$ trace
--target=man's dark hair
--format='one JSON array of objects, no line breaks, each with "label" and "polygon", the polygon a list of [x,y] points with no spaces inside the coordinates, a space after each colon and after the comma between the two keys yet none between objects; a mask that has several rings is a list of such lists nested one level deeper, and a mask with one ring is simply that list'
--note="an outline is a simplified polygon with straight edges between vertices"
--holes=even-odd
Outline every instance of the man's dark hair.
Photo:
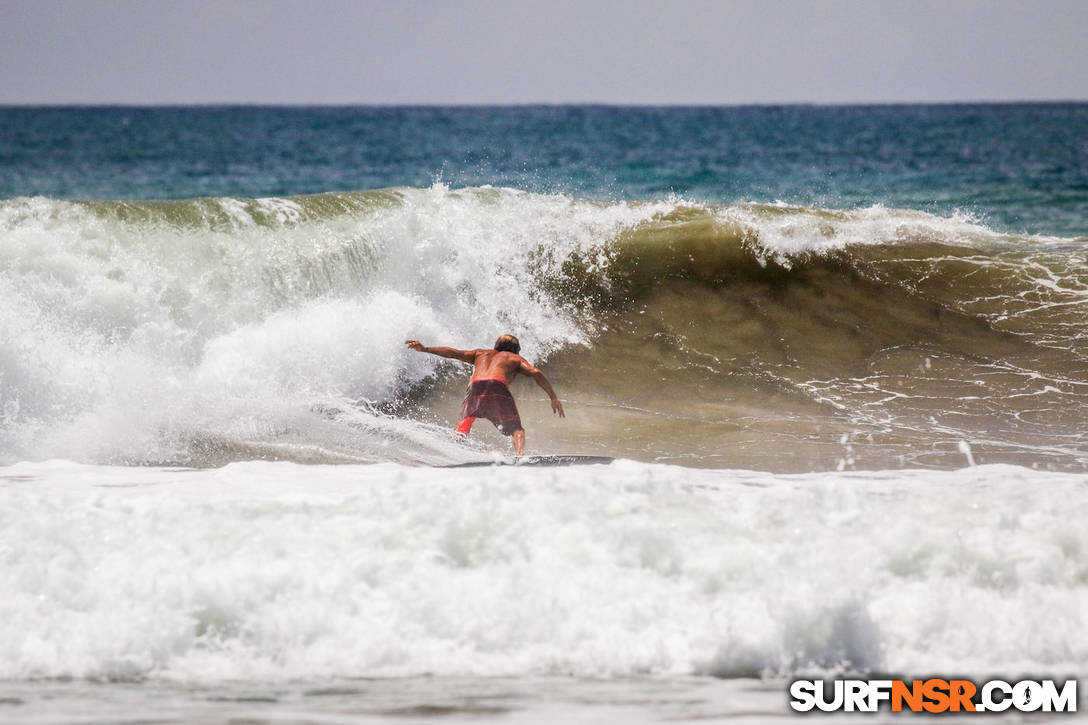
[{"label": "man's dark hair", "polygon": [[503,334],[495,341],[494,349],[498,351],[507,351],[516,354],[520,354],[520,344],[517,338],[509,334]]}]

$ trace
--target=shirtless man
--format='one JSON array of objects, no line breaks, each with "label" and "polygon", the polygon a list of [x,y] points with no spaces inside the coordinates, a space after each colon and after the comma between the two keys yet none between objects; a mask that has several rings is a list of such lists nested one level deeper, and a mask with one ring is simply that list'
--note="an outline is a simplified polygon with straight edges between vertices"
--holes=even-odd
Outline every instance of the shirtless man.
[{"label": "shirtless man", "polygon": [[474,365],[474,370],[461,411],[461,419],[457,429],[458,435],[467,435],[477,417],[483,417],[491,421],[503,435],[512,436],[516,455],[524,455],[525,433],[512,395],[508,385],[520,372],[529,376],[550,396],[552,410],[561,417],[566,417],[562,405],[555,392],[543,373],[519,355],[520,345],[516,337],[505,333],[497,339],[493,349],[459,350],[447,347],[426,347],[416,340],[407,340],[406,345],[413,350],[462,361]]}]

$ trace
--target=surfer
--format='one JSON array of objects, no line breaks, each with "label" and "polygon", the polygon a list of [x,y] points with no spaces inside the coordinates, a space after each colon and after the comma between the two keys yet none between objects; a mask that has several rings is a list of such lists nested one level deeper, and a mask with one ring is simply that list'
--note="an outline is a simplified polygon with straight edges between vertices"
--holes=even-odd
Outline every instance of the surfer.
[{"label": "surfer", "polygon": [[503,435],[512,436],[514,448],[518,457],[524,454],[525,435],[514,399],[509,389],[509,383],[520,373],[530,376],[550,397],[552,410],[561,417],[565,417],[563,407],[554,390],[542,372],[520,356],[520,343],[514,335],[504,334],[497,339],[493,349],[460,350],[447,347],[426,347],[416,340],[407,340],[406,345],[413,350],[462,361],[475,366],[461,410],[461,419],[457,427],[458,435],[467,435],[477,417],[483,417],[491,421]]}]

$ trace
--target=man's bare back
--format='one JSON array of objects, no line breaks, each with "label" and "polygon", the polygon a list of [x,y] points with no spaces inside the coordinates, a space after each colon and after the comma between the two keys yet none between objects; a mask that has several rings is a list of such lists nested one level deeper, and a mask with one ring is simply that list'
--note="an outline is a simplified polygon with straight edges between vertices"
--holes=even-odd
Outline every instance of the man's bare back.
[{"label": "man's bare back", "polygon": [[[462,420],[458,427],[458,433],[467,435],[475,418],[476,409],[484,410],[481,415],[491,420],[505,435],[512,435],[517,456],[523,455],[525,436],[508,387],[518,374],[529,375],[550,397],[552,410],[561,417],[565,417],[565,412],[554,390],[542,372],[518,354],[521,349],[517,339],[510,335],[502,335],[496,343],[496,349],[461,350],[445,347],[426,347],[416,340],[407,340],[406,345],[411,349],[472,364],[474,369],[469,389],[462,411]],[[499,400],[490,402],[490,406],[498,406],[498,412],[487,412],[474,395]],[[502,389],[484,391],[482,387],[491,382],[501,383]],[[503,425],[509,419],[512,432],[506,432]],[[474,387],[481,387],[479,391],[474,392]]]},{"label": "man's bare back", "polygon": [[502,378],[508,385],[522,370],[530,375],[538,371],[519,355],[506,351],[499,351],[491,349],[478,349],[472,351],[474,368],[472,379],[487,378]]}]

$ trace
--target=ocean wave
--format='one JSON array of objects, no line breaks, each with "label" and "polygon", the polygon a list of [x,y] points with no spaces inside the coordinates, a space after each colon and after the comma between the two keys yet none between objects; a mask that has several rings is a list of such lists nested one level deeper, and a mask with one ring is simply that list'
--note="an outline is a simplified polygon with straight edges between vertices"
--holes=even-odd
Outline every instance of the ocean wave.
[{"label": "ocean wave", "polygon": [[296,460],[433,462],[466,455],[445,433],[461,389],[452,367],[402,349],[407,336],[471,349],[513,330],[530,358],[544,362],[582,414],[566,430],[541,421],[541,440],[658,460],[740,465],[776,460],[775,447],[787,440],[797,468],[832,467],[851,459],[842,440],[869,440],[873,466],[903,463],[946,465],[959,459],[957,440],[971,440],[986,460],[1081,467],[1087,449],[1068,424],[1086,412],[1086,248],[1078,240],[1002,235],[965,216],[944,217],[883,207],[837,210],[762,203],[700,204],[673,197],[651,202],[607,202],[489,187],[455,189],[439,185],[270,199],[211,198],[164,202],[78,202],[29,197],[0,202],[0,334],[10,342],[0,354],[0,462],[58,456],[100,462],[215,464],[264,451]]}]

